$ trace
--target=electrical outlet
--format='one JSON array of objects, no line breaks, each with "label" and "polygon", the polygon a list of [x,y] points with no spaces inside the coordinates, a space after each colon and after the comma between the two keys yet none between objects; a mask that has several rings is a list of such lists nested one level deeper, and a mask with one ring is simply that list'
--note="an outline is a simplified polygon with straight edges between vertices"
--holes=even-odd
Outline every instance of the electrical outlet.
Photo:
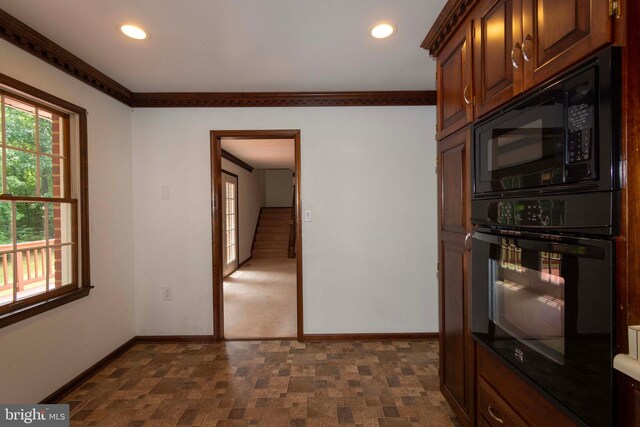
[{"label": "electrical outlet", "polygon": [[172,301],[173,299],[173,291],[171,287],[164,287],[162,290],[163,300],[168,301]]}]

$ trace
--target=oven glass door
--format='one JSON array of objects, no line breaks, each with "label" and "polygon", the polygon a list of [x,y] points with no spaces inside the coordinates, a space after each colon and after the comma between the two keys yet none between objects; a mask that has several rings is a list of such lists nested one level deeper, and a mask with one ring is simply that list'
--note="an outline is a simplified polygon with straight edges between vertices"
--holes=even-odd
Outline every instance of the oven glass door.
[{"label": "oven glass door", "polygon": [[538,386],[568,407],[579,417],[596,425],[607,425],[606,421],[611,419],[611,397],[613,272],[611,242],[604,239],[562,238],[541,235],[511,236],[478,231],[474,235],[472,262],[473,291],[472,304],[473,317],[472,328],[476,338],[504,357]]}]

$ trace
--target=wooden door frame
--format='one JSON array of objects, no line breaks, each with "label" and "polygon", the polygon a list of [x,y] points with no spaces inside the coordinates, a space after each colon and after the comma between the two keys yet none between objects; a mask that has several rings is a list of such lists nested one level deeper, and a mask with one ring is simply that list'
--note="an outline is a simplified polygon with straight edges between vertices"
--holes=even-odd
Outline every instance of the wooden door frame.
[{"label": "wooden door frame", "polygon": [[[240,248],[239,250],[240,243],[239,236],[240,238],[239,229],[239,177],[238,175],[224,169],[221,169],[221,173],[223,173],[233,177],[236,179],[236,199],[235,197],[236,219],[235,229],[236,235],[236,254],[237,266],[231,274],[237,270],[240,266]],[[224,248],[223,250],[223,256],[224,254]]]},{"label": "wooden door frame", "polygon": [[222,258],[223,254],[222,241],[222,167],[221,163],[222,157],[221,138],[252,139],[293,139],[295,154],[295,204],[294,208],[296,213],[296,244],[297,248],[296,267],[296,282],[297,337],[298,341],[303,341],[303,303],[302,294],[303,290],[302,267],[302,234],[300,140],[300,129],[292,129],[288,130],[210,130],[211,158],[212,242],[213,290],[213,337],[216,342],[224,339],[223,281]]}]

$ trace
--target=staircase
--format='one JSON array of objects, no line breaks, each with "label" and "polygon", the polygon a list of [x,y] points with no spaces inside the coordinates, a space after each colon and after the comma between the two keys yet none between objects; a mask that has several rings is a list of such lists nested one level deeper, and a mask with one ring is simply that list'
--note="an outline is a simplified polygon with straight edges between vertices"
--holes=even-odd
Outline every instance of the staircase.
[{"label": "staircase", "polygon": [[290,229],[290,224],[292,212],[292,208],[262,208],[254,237],[252,252],[252,258],[288,258],[288,252]]}]

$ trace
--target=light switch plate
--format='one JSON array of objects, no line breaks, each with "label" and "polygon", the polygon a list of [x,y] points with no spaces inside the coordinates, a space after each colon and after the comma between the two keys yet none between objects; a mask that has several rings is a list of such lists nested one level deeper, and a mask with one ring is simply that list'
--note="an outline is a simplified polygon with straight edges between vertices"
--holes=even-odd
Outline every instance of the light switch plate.
[{"label": "light switch plate", "polygon": [[638,360],[640,353],[640,325],[633,325],[628,327],[628,336],[629,340],[628,344],[629,350],[629,356],[634,359]]},{"label": "light switch plate", "polygon": [[161,189],[161,196],[162,200],[169,200],[170,198],[170,187],[168,186],[162,186]]},{"label": "light switch plate", "polygon": [[312,217],[311,210],[305,210],[304,213],[304,221],[306,222],[310,222],[312,221]]}]

